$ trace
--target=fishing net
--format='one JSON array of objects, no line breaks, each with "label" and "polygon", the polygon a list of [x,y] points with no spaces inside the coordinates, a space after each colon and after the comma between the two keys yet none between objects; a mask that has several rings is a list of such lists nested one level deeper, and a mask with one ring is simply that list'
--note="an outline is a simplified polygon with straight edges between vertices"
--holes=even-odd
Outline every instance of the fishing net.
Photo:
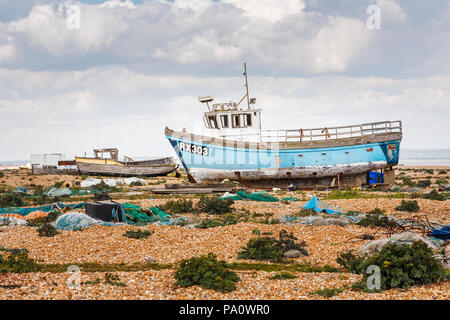
[{"label": "fishing net", "polygon": [[28,191],[26,187],[20,186],[18,187],[14,190],[15,193],[19,193],[26,194]]},{"label": "fishing net", "polygon": [[75,193],[69,188],[52,188],[46,192],[45,193],[47,196],[52,197],[56,197],[69,196]]},{"label": "fishing net", "polygon": [[46,195],[49,197],[60,197],[76,195],[86,195],[91,194],[108,193],[112,191],[114,189],[110,189],[116,187],[116,185],[112,185],[110,182],[110,184],[106,184],[100,187],[96,185],[80,189],[74,188],[57,188],[55,187],[51,188],[44,193]]},{"label": "fishing net", "polygon": [[102,179],[90,178],[85,179],[85,180],[80,182],[80,186],[83,188],[89,188],[99,184],[102,182]]},{"label": "fishing net", "polygon": [[242,200],[242,198],[241,197],[237,195],[231,194],[228,192],[227,192],[220,198],[225,200],[227,199],[238,200]]},{"label": "fishing net", "polygon": [[27,222],[26,220],[15,217],[13,217],[9,215],[2,215],[4,216],[0,216],[0,226],[22,226],[27,224]]},{"label": "fishing net", "polygon": [[135,177],[130,177],[128,178],[119,178],[113,179],[115,178],[104,179],[88,178],[81,182],[80,185],[83,188],[91,188],[103,183],[108,186],[111,187],[115,187],[119,185],[131,185],[137,183],[144,185],[148,184],[147,183],[145,179],[143,179]]},{"label": "fishing net", "polygon": [[294,196],[291,196],[289,197],[284,198],[281,200],[285,201],[289,201],[293,202],[300,201],[300,199]]},{"label": "fishing net", "polygon": [[14,214],[18,214],[22,216],[25,216],[32,212],[37,211],[50,212],[54,210],[61,211],[65,209],[84,209],[85,207],[85,203],[71,204],[66,205],[62,203],[53,203],[55,204],[51,204],[37,207],[16,207],[4,208],[0,208],[0,215],[13,213]]},{"label": "fishing net", "polygon": [[[112,219],[118,221],[122,221],[128,224],[135,225],[145,225],[153,223],[157,223],[161,225],[184,225],[189,221],[183,217],[175,218],[170,214],[156,207],[143,208],[139,206],[128,203],[123,203],[112,209]],[[81,209],[85,209],[85,203],[71,204],[54,203],[56,204],[46,205],[38,207],[26,208],[15,207],[9,208],[0,208],[0,219],[3,224],[13,225],[23,224],[27,222],[16,222],[18,216],[22,217],[26,220],[28,215],[34,215],[31,213],[39,213],[40,216],[53,211],[62,212],[68,210]],[[97,220],[83,213],[77,212],[71,212],[62,215],[57,219],[55,223],[58,230],[78,230],[89,227],[93,225],[101,225],[108,226],[123,225],[123,223],[114,223]],[[12,215],[18,215],[14,218]]]},{"label": "fishing net", "polygon": [[88,188],[79,190],[72,190],[73,193],[71,194],[76,195],[84,195],[93,194],[108,193],[112,190],[108,188],[105,188],[100,190],[93,187]]},{"label": "fishing net", "polygon": [[176,225],[183,224],[187,221],[184,217],[175,218],[170,214],[156,207],[143,208],[139,206],[126,203],[122,205],[125,213],[127,223],[137,225],[144,225],[159,222],[158,224],[171,225]]},{"label": "fishing net", "polygon": [[125,225],[122,223],[117,223],[107,222],[95,219],[83,213],[79,212],[70,212],[58,217],[55,223],[55,228],[58,230],[66,230],[75,231],[80,230],[91,227],[91,226],[96,225],[110,226]]},{"label": "fishing net", "polygon": [[152,223],[158,220],[156,218],[152,216],[153,214],[152,212],[144,209],[139,206],[127,203],[124,203],[122,206],[123,209],[125,214],[127,223],[132,224],[142,225]]},{"label": "fishing net", "polygon": [[230,198],[234,200],[245,200],[254,201],[273,202],[277,202],[280,200],[269,193],[266,191],[259,191],[249,194],[243,191],[238,191],[235,195],[222,197],[222,199],[226,199]]}]

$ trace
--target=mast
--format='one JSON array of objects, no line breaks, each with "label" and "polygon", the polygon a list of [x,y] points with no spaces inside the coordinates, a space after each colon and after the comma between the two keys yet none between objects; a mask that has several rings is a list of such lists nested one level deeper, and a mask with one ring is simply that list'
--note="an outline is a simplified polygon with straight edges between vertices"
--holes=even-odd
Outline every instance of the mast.
[{"label": "mast", "polygon": [[247,72],[246,63],[244,63],[244,73],[245,79],[246,95],[247,99],[248,109],[250,109],[250,105],[249,92],[248,85]]}]

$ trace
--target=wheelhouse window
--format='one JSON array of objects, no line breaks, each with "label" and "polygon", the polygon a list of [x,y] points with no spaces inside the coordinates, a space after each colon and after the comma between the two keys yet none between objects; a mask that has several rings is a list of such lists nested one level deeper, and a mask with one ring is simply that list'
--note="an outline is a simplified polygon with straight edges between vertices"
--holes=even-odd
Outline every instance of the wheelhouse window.
[{"label": "wheelhouse window", "polygon": [[238,114],[239,115],[234,115],[232,116],[233,120],[233,127],[241,127],[240,115]]},{"label": "wheelhouse window", "polygon": [[222,128],[228,128],[229,126],[228,115],[222,115],[220,116]]},{"label": "wheelhouse window", "polygon": [[246,125],[247,127],[251,127],[252,125],[252,117],[251,113],[247,114],[246,115]]},{"label": "wheelhouse window", "polygon": [[216,116],[208,116],[208,120],[209,126],[210,128],[217,129],[218,127]]}]

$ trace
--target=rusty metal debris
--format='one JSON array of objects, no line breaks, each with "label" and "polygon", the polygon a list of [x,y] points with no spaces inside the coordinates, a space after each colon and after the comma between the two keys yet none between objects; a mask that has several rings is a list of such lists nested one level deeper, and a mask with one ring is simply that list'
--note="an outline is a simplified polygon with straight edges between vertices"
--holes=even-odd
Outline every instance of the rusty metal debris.
[{"label": "rusty metal debris", "polygon": [[435,229],[443,227],[444,225],[436,223],[430,221],[426,215],[416,215],[412,217],[405,219],[391,219],[392,224],[388,226],[380,226],[376,227],[372,233],[367,234],[367,233],[359,235],[354,236],[346,240],[346,242],[356,242],[361,241],[368,240],[368,235],[374,238],[382,236],[391,237],[396,234],[407,232],[413,232],[419,234],[423,236],[428,236]]}]

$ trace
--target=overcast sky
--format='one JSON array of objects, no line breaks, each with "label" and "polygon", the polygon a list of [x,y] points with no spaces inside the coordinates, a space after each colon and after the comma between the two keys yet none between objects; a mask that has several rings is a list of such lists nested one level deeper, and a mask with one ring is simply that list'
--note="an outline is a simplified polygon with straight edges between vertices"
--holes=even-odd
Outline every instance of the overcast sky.
[{"label": "overcast sky", "polygon": [[[248,63],[250,95],[257,98],[257,105],[263,109],[263,127],[268,128],[303,128],[342,125],[385,120],[402,120],[404,128],[403,148],[450,148],[449,118],[450,111],[450,4],[448,0],[222,0],[142,0],[138,1],[0,0],[0,160],[29,159],[29,154],[60,152],[71,158],[100,147],[118,147],[121,155],[138,156],[170,155],[172,151],[164,136],[164,126],[200,130],[201,116],[205,108],[197,99],[199,95],[212,94],[219,100],[238,100],[243,93],[242,63]],[[373,13],[366,10],[371,5],[377,5],[380,10],[380,29],[367,28],[367,21]],[[80,20],[76,19],[76,8],[80,8]]]}]

